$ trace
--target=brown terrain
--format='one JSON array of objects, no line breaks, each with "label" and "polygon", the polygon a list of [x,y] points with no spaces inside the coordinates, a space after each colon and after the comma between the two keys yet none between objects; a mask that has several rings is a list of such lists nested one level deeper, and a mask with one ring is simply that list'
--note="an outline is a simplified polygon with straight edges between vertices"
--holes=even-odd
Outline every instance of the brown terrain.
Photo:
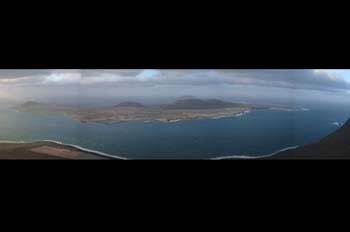
[{"label": "brown terrain", "polygon": [[11,159],[30,160],[34,159],[43,160],[81,160],[86,159],[90,160],[111,159],[106,157],[96,154],[84,151],[77,148],[65,145],[58,144],[51,142],[35,142],[31,143],[0,143],[0,160],[8,159],[13,160]]}]

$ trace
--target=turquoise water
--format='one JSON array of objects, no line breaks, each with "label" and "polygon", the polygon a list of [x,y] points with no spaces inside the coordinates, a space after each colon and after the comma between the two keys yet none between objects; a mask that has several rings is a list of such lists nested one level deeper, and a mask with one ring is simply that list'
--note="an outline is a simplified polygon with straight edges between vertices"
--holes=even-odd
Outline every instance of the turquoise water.
[{"label": "turquoise water", "polygon": [[338,109],[334,110],[324,109],[291,112],[285,111],[273,111],[265,110],[252,112],[239,117],[232,117],[216,119],[210,119],[188,120],[170,123],[158,122],[131,122],[108,125],[95,123],[82,123],[67,116],[61,115],[40,114],[20,112],[5,108],[0,110],[0,140],[30,141],[43,140],[55,140],[65,143],[78,145],[90,149],[101,151],[109,154],[121,156],[128,158],[147,159],[203,159],[235,155],[265,155],[286,147],[309,143],[323,137],[338,128],[333,122],[344,122],[350,114],[350,110]]}]

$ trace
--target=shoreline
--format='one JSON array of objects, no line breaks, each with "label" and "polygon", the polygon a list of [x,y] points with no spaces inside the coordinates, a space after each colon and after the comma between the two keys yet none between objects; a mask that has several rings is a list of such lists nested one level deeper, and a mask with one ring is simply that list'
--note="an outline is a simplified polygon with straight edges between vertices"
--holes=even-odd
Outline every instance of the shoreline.
[{"label": "shoreline", "polygon": [[81,151],[86,152],[99,156],[107,158],[119,159],[124,160],[128,160],[127,158],[119,156],[112,155],[102,152],[85,148],[82,147],[77,145],[70,144],[66,144],[59,141],[51,140],[40,140],[25,142],[27,141],[16,141],[4,140],[0,140],[0,145],[1,143],[16,144],[30,144],[40,142],[48,142],[73,148],[77,149]]},{"label": "shoreline", "polygon": [[[55,144],[62,145],[74,148],[84,152],[88,152],[93,154],[96,155],[108,158],[118,159],[125,160],[131,160],[127,158],[119,156],[112,155],[102,152],[85,148],[82,147],[77,145],[70,144],[66,144],[58,141],[52,140],[40,140],[28,142],[24,141],[16,141],[4,140],[0,140],[0,144],[3,143],[24,144],[29,144],[39,142],[50,142]],[[280,149],[276,151],[266,155],[259,156],[239,155],[225,156],[221,156],[207,159],[210,160],[222,160],[237,159],[248,160],[266,158],[271,157],[277,154],[277,153],[293,149],[300,147],[300,145],[295,145],[297,146],[292,146]]]},{"label": "shoreline", "polygon": [[103,120],[99,121],[89,120],[83,120],[83,121],[77,118],[73,118],[85,124],[88,123],[96,123],[108,125],[119,124],[119,123],[138,122],[149,123],[154,122],[171,123],[175,123],[177,122],[194,120],[211,119],[215,119],[213,120],[224,118],[235,117],[239,117],[245,115],[255,110],[253,109],[248,109],[250,110],[246,110],[232,114],[222,115],[213,116],[209,117],[204,116],[202,117],[187,118],[169,119],[161,119],[163,118],[145,120],[141,119],[134,119],[117,121],[113,121]]},{"label": "shoreline", "polygon": [[241,155],[223,156],[209,159],[212,160],[221,160],[238,159],[246,159],[244,160],[253,159],[258,159],[271,157],[281,152],[298,148],[301,145],[295,145],[297,146],[292,146],[280,149],[274,152],[270,153],[266,155],[258,156]]},{"label": "shoreline", "polygon": [[169,119],[171,120],[159,118],[157,119],[149,119],[145,120],[141,119],[135,119],[116,121],[100,120],[102,121],[86,120],[83,121],[77,118],[74,118],[82,123],[99,123],[107,125],[111,125],[115,124],[133,122],[141,122],[146,123],[155,122],[170,123],[174,123],[184,121],[194,120],[209,119],[213,119],[215,120],[224,118],[235,117],[240,117],[253,112],[256,111],[264,110],[275,111],[287,111],[291,112],[302,111],[309,111],[310,109],[305,108],[287,109],[271,107],[270,108],[262,109],[256,109],[252,108],[241,111],[233,114],[221,115],[206,117],[208,116],[189,118],[185,118]]}]

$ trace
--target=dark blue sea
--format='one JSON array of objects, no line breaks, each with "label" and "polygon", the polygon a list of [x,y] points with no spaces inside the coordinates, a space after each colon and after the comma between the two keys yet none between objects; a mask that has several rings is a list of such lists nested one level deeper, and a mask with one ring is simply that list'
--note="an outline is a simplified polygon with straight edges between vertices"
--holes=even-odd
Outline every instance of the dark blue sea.
[{"label": "dark blue sea", "polygon": [[161,122],[131,122],[108,125],[96,123],[83,123],[68,116],[19,112],[5,107],[0,109],[0,140],[23,141],[53,140],[76,145],[110,154],[132,159],[205,159],[226,156],[259,156],[269,154],[283,148],[310,143],[321,138],[334,131],[350,116],[350,107],[342,106],[323,106],[300,111],[277,111],[267,110],[255,111],[239,116],[216,119],[209,119],[187,120],[169,123]]}]

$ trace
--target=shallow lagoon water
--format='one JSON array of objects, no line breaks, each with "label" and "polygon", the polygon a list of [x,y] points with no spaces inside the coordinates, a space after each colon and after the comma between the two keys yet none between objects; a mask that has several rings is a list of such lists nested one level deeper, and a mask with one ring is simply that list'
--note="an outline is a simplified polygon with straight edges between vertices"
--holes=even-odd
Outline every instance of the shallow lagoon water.
[{"label": "shallow lagoon water", "polygon": [[3,108],[0,112],[0,140],[26,141],[53,140],[76,145],[110,154],[132,159],[204,159],[235,155],[242,156],[257,156],[269,154],[283,148],[310,143],[325,136],[338,128],[335,122],[342,123],[346,120],[350,112],[344,109],[334,110],[284,111],[263,110],[255,111],[238,116],[210,119],[187,120],[168,123],[155,121],[147,122],[130,122],[107,125],[96,123],[83,123],[64,115],[42,114],[22,112],[17,112],[11,109]]}]

